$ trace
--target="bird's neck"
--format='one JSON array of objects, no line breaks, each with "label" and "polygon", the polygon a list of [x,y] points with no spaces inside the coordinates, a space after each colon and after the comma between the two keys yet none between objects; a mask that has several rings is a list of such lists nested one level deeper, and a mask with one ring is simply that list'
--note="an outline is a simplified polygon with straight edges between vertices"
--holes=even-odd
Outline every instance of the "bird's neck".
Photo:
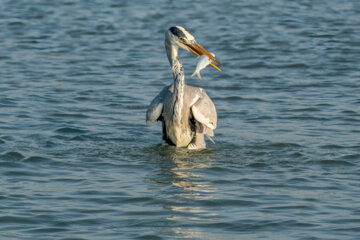
[{"label": "bird's neck", "polygon": [[171,66],[172,74],[173,72],[174,84],[175,86],[179,86],[184,85],[184,72],[183,67],[178,55],[179,47],[174,44],[170,41],[168,37],[166,37],[165,44],[166,51],[169,62]]},{"label": "bird's neck", "polygon": [[172,74],[173,72],[174,84],[174,95],[173,102],[174,100],[173,117],[173,121],[178,124],[181,124],[181,119],[184,101],[184,85],[185,87],[184,78],[184,72],[182,64],[178,56],[178,53],[179,47],[171,41],[171,39],[167,33],[165,40],[165,45],[167,56],[171,66]]},{"label": "bird's neck", "polygon": [[174,58],[171,65],[174,81],[174,85],[177,90],[183,90],[184,86],[184,72],[182,64],[178,57]]},{"label": "bird's neck", "polygon": [[184,71],[181,62],[178,57],[177,55],[176,57],[172,59],[172,63],[171,64],[174,80],[174,95],[175,99],[174,108],[174,121],[175,121],[180,124],[181,123],[181,119],[184,100],[184,88],[185,84],[184,79]]}]

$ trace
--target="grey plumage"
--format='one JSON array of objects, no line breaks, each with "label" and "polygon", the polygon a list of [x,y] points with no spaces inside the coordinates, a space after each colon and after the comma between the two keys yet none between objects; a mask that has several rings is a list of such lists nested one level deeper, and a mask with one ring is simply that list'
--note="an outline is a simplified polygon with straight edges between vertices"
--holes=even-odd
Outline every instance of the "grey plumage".
[{"label": "grey plumage", "polygon": [[163,128],[163,137],[164,141],[177,147],[186,147],[190,149],[201,149],[207,147],[203,136],[206,135],[212,141],[211,137],[214,136],[214,132],[217,122],[217,114],[214,104],[206,93],[204,89],[186,85],[184,81],[184,72],[181,62],[178,57],[178,51],[179,47],[192,52],[197,55],[205,54],[221,65],[215,58],[197,43],[192,35],[182,27],[177,26],[170,28],[165,37],[165,46],[167,54],[173,74],[174,79],[174,83],[164,88],[152,101],[147,110],[146,116],[147,126],[156,121],[161,121]]}]

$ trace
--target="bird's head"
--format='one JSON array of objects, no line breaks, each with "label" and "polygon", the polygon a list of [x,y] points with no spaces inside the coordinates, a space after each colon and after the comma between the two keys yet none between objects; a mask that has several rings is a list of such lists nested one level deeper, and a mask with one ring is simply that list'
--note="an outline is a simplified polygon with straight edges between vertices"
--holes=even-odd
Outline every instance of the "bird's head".
[{"label": "bird's head", "polygon": [[[223,65],[210,53],[205,49],[198,43],[196,41],[193,35],[189,33],[186,29],[180,26],[173,26],[167,31],[166,38],[171,44],[188,51],[198,56],[204,55],[221,66]],[[220,71],[220,69],[212,62],[209,64],[216,69]]]}]

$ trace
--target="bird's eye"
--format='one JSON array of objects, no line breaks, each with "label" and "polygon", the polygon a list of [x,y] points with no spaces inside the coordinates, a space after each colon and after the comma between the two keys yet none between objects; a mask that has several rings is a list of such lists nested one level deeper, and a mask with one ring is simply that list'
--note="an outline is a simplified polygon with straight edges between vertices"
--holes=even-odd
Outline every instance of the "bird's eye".
[{"label": "bird's eye", "polygon": [[181,37],[179,37],[179,39],[181,42],[185,42],[185,38]]}]

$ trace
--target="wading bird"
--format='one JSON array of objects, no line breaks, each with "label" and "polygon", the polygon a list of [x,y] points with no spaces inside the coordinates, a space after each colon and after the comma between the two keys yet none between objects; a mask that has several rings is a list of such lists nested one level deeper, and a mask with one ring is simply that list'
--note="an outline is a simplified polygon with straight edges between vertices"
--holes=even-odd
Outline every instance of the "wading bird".
[{"label": "wading bird", "polygon": [[[189,51],[198,56],[205,55],[211,60],[222,66],[220,62],[211,54],[195,41],[195,39],[185,28],[178,26],[170,28],[165,34],[165,45],[167,56],[171,66],[174,80],[173,84],[166,87],[153,99],[146,112],[146,121],[148,126],[155,121],[162,121],[163,139],[166,143],[180,147],[186,147],[189,149],[199,149],[206,148],[206,144],[204,138],[205,134],[212,142],[211,138],[214,134],[213,130],[216,128],[217,120],[217,114],[214,104],[206,93],[204,89],[190,86],[185,84],[184,79],[184,72],[181,61],[179,60],[178,53],[179,48]],[[219,70],[220,70],[212,61],[210,65]]]}]

